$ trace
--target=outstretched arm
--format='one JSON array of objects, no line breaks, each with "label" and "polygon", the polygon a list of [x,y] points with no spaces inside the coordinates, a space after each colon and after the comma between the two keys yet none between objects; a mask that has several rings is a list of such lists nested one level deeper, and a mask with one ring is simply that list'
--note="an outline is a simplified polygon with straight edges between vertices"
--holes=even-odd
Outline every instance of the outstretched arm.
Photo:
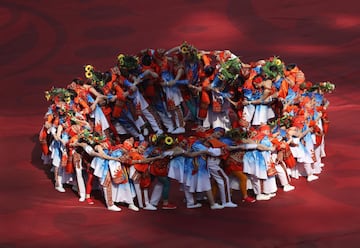
[{"label": "outstretched arm", "polygon": [[272,146],[270,147],[260,144],[254,143],[249,143],[247,144],[242,144],[235,146],[227,146],[226,149],[230,151],[239,150],[251,150],[255,149],[263,151],[274,151],[275,149],[276,148]]}]

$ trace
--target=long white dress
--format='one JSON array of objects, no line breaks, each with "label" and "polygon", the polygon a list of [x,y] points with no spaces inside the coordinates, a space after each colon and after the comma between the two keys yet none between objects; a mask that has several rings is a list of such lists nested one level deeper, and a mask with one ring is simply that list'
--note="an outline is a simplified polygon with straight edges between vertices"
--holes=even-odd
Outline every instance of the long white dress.
[{"label": "long white dress", "polygon": [[185,157],[180,155],[175,157],[170,160],[169,165],[168,177],[176,180],[180,183],[182,184],[185,183],[185,173],[184,175],[185,167]]},{"label": "long white dress", "polygon": [[[104,183],[106,175],[112,171],[121,170],[126,171],[123,167],[120,162],[113,160],[109,160],[103,159],[99,157],[95,157],[92,161],[91,166],[94,170],[94,175],[100,179],[100,185]],[[126,182],[116,184],[112,180],[112,200],[115,202],[133,203],[133,199],[136,195],[134,188],[127,179]],[[115,150],[110,155],[108,149],[103,151],[110,156],[117,157],[121,156],[122,152],[121,150]]]},{"label": "long white dress", "polygon": [[[205,192],[211,189],[210,174],[208,169],[206,160],[206,156],[198,156],[194,158],[185,158],[185,163],[186,186],[190,187],[189,191],[193,193],[196,192]],[[209,149],[199,142],[195,142],[192,146],[192,150],[196,152],[197,151],[201,151]]]}]

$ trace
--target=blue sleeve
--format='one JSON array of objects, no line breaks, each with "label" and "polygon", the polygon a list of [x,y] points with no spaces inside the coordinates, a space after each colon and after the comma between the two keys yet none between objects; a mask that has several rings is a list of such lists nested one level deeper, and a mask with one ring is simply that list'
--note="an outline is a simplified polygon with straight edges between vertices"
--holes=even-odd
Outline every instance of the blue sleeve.
[{"label": "blue sleeve", "polygon": [[187,80],[177,80],[176,83],[176,85],[187,85],[189,81]]},{"label": "blue sleeve", "polygon": [[220,85],[221,80],[219,78],[217,74],[216,76],[212,82],[211,85],[212,88],[214,88]]},{"label": "blue sleeve", "polygon": [[124,80],[124,84],[126,87],[130,87],[134,84],[133,83],[126,79]]}]

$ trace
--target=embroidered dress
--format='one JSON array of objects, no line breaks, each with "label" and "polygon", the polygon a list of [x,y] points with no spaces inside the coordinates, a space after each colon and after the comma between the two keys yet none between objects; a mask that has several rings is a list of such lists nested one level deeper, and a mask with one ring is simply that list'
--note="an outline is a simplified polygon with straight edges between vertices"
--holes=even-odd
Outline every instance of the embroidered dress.
[{"label": "embroidered dress", "polygon": [[[186,158],[185,160],[186,166],[185,164],[187,178],[186,183],[186,185],[190,187],[190,192],[204,192],[210,190],[211,190],[210,175],[207,165],[206,158],[207,157],[203,155],[192,158]],[[195,142],[192,146],[192,149],[194,152],[199,151],[207,150],[208,148],[199,142]]]},{"label": "embroidered dress", "polygon": [[[275,175],[273,176],[267,176],[267,177],[263,182],[263,193],[268,194],[273,193],[277,191],[276,179]],[[267,169],[271,166],[272,160],[271,152],[269,151],[261,151],[261,153],[264,159],[267,166]],[[272,143],[268,137],[269,136],[265,136],[261,141],[260,144],[265,145],[263,146],[271,147],[272,145]]]},{"label": "embroidered dress", "polygon": [[[167,86],[163,87],[166,97],[167,108],[170,112],[170,110],[175,110],[176,107],[180,105],[183,100],[182,94],[180,89],[178,85],[176,83],[175,85],[168,87]],[[162,72],[162,77],[165,82],[168,82],[174,79],[170,72],[169,71],[166,71]],[[187,82],[187,80],[177,80],[183,82]]]},{"label": "embroidered dress", "polygon": [[[123,202],[128,204],[132,204],[133,203],[133,199],[136,195],[135,189],[133,185],[128,179],[128,176],[126,172],[126,168],[119,162],[114,160],[110,160],[109,163],[110,168],[112,167],[119,168],[122,172],[126,174],[122,175],[127,178],[127,180],[125,180],[121,183],[115,183],[113,179],[112,181],[112,197],[114,202]],[[121,150],[116,150],[112,152],[110,156],[115,157],[119,157],[123,154]],[[112,177],[113,178],[113,174]]]},{"label": "embroidered dress", "polygon": [[[66,173],[65,168],[62,164],[62,158],[67,152],[66,148],[61,142],[54,139],[50,145],[49,148],[50,153],[51,151],[51,156],[52,164],[53,166],[58,168],[58,175],[60,176],[61,180],[62,181],[58,183],[65,184],[63,183],[72,184],[76,181],[75,180],[74,174],[72,174]],[[66,132],[61,133],[61,138],[66,142],[70,139]],[[51,131],[54,134],[56,132],[56,128],[53,127]]]},{"label": "embroidered dress", "polygon": [[[135,191],[127,179],[127,182],[115,184],[111,179],[112,191],[112,200],[115,202],[119,202],[132,203],[135,196]],[[94,175],[98,177],[101,185],[104,185],[107,174],[110,173],[110,167],[117,167],[121,166],[120,162],[112,160],[107,160],[99,157],[95,157],[92,161],[91,166],[94,170]],[[116,150],[109,154],[109,150],[105,149],[104,152],[109,155],[114,157],[118,157],[122,154],[121,150]],[[125,171],[125,168],[122,169]]]}]

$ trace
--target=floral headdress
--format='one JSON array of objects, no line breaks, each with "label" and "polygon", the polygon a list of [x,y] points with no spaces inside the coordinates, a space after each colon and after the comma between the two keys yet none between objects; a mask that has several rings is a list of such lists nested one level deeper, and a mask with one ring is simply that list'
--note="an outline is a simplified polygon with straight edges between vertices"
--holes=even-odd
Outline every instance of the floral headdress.
[{"label": "floral headdress", "polygon": [[189,54],[193,48],[192,46],[185,41],[180,45],[180,50],[182,54]]},{"label": "floral headdress", "polygon": [[119,54],[117,58],[118,64],[118,66],[122,69],[132,70],[137,68],[139,64],[139,58],[135,56],[120,54]]},{"label": "floral headdress", "polygon": [[45,97],[47,101],[54,100],[57,98],[62,101],[65,95],[66,90],[67,91],[65,88],[60,88],[52,87],[49,91],[45,91]]},{"label": "floral headdress", "polygon": [[237,128],[233,128],[229,130],[225,133],[224,137],[227,137],[235,141],[235,140],[239,141],[237,140],[241,140],[247,138],[248,138],[248,134],[247,132]]},{"label": "floral headdress", "polygon": [[199,56],[198,51],[193,45],[189,44],[185,41],[180,45],[180,51],[182,55],[186,55],[189,59],[189,57],[194,60],[199,60]]},{"label": "floral headdress", "polygon": [[92,136],[94,142],[98,144],[102,143],[102,142],[106,141],[107,137],[103,134],[96,132],[94,132]]},{"label": "floral headdress", "polygon": [[239,74],[239,72],[241,68],[241,64],[239,59],[237,58],[232,58],[234,59],[229,59],[223,63],[222,62],[221,67],[219,71],[220,72],[219,77],[222,80],[228,81],[232,81],[236,80]]},{"label": "floral headdress", "polygon": [[328,82],[322,82],[312,85],[312,87],[310,87],[309,91],[311,92],[317,90],[321,90],[323,92],[328,93],[332,93],[335,89],[335,84],[333,84],[327,81]]},{"label": "floral headdress", "polygon": [[94,145],[95,144],[92,133],[87,129],[85,129],[79,134],[79,138],[86,142],[86,143],[90,145]]},{"label": "floral headdress", "polygon": [[65,88],[60,88],[52,87],[49,91],[45,91],[45,97],[47,101],[58,101],[56,100],[66,101],[66,102],[76,95],[76,92],[73,91]]},{"label": "floral headdress", "polygon": [[100,72],[95,70],[95,67],[91,65],[85,65],[84,68],[85,72],[85,76],[86,78],[91,80],[93,84],[93,85],[98,86],[101,88],[105,85],[106,78],[103,73]]},{"label": "floral headdress", "polygon": [[261,67],[262,73],[270,79],[274,79],[275,78],[279,75],[283,75],[284,71],[284,66],[283,62],[277,57],[275,56],[271,58]]},{"label": "floral headdress", "polygon": [[269,121],[268,124],[269,126],[270,124],[270,127],[274,128],[276,126],[282,127],[283,126],[287,128],[290,128],[292,124],[292,117],[290,115],[286,114],[281,117],[280,117],[273,121]]}]

